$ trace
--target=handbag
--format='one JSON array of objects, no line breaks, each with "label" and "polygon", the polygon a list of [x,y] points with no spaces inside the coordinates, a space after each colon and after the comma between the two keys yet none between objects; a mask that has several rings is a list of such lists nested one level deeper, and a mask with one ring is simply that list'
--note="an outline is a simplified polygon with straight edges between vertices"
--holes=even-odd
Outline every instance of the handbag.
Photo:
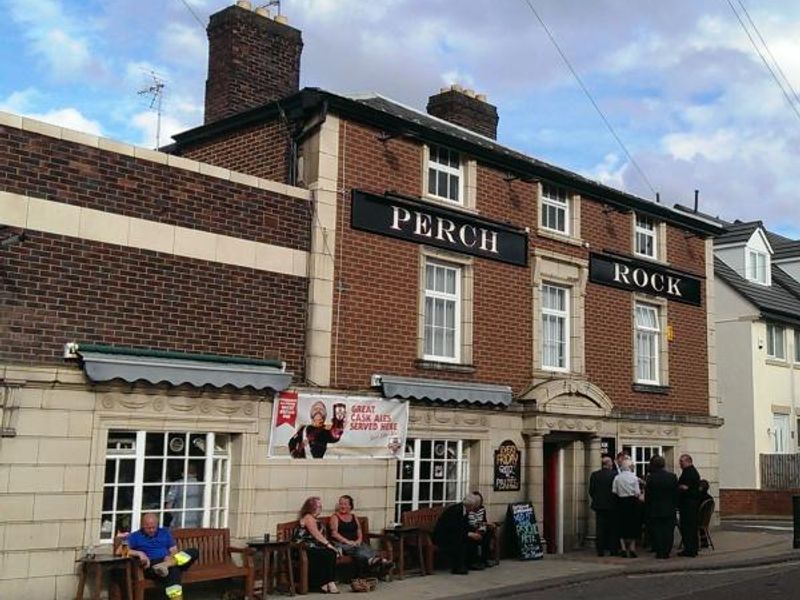
[{"label": "handbag", "polygon": [[362,593],[371,592],[375,590],[377,586],[377,578],[355,578],[351,580],[350,584],[352,592]]}]

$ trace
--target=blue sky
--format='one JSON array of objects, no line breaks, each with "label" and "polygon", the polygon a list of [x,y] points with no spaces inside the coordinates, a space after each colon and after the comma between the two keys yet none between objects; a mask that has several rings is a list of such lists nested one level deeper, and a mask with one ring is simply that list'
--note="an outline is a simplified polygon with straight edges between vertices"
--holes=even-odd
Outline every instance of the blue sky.
[{"label": "blue sky", "polygon": [[[759,57],[726,0],[636,0],[530,0],[663,202],[691,204],[695,188],[700,190],[701,210],[730,219],[762,219],[773,230],[800,238],[800,123]],[[430,95],[446,84],[458,83],[486,94],[500,112],[499,141],[529,154],[650,199],[654,194],[614,140],[559,57],[525,0],[283,0],[282,11],[304,36],[301,84],[342,92],[377,92],[422,109]],[[231,3],[225,0],[0,0],[0,109],[147,146],[155,145],[155,114],[139,91],[151,84],[150,71],[155,71],[165,82],[162,144],[169,135],[201,123],[207,61],[204,25],[209,15]],[[800,92],[800,3],[791,0],[764,2],[741,0],[794,90]],[[743,17],[740,0],[730,0]]]}]

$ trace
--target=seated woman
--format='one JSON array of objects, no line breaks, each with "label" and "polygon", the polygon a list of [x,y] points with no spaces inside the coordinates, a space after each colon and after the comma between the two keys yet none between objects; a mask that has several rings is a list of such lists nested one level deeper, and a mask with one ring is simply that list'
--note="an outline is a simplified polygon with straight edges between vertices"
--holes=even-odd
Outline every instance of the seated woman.
[{"label": "seated woman", "polygon": [[387,559],[382,558],[379,553],[364,541],[364,535],[357,517],[353,514],[354,504],[353,498],[348,495],[344,495],[339,498],[336,511],[330,518],[331,535],[337,548],[344,554],[353,557],[356,569],[356,577],[362,576],[368,572],[370,567],[382,566],[389,569],[391,562]]},{"label": "seated woman", "polygon": [[324,527],[318,519],[322,510],[322,503],[320,497],[310,497],[303,503],[299,517],[299,526],[294,535],[294,541],[302,542],[306,544],[309,567],[309,587],[313,590],[320,590],[324,593],[340,593],[335,582],[335,568],[336,558],[340,553],[338,549],[328,541],[325,535]]}]

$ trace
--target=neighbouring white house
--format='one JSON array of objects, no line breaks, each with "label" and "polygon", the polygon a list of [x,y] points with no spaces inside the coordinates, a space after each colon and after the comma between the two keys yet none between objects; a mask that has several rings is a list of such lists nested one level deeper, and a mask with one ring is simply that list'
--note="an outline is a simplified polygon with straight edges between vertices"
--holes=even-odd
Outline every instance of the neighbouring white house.
[{"label": "neighbouring white house", "polygon": [[720,501],[722,514],[788,514],[791,506],[791,491],[800,488],[800,455],[797,450],[800,413],[800,242],[767,231],[761,222],[737,222],[725,224],[725,233],[715,239],[716,345],[721,415],[725,422],[721,429],[720,452]]}]

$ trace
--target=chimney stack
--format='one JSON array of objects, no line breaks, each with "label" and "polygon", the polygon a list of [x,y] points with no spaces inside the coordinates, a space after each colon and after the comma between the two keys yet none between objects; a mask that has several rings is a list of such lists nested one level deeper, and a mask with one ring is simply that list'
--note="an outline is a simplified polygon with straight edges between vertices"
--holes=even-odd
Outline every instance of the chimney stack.
[{"label": "chimney stack", "polygon": [[300,62],[303,43],[300,31],[289,26],[285,17],[281,16],[271,19],[268,11],[260,10],[253,11],[249,2],[240,0],[235,5],[230,6],[211,16],[207,31],[209,42],[209,60],[205,99],[205,124],[210,123],[291,95],[299,91]]},{"label": "chimney stack", "polygon": [[442,88],[438,94],[430,97],[427,106],[428,114],[445,120],[471,130],[477,133],[492,139],[497,139],[497,127],[499,120],[497,108],[487,102],[486,96],[482,94],[476,94],[474,90],[466,89],[459,85],[455,84],[447,88]]}]

